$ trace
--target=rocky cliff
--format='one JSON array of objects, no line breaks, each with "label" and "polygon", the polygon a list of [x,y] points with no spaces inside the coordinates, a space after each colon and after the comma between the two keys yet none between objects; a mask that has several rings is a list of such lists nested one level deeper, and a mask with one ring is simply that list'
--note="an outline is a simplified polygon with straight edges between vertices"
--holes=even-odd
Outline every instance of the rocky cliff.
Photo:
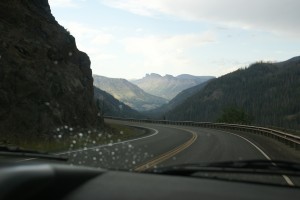
[{"label": "rocky cliff", "polygon": [[16,135],[29,133],[45,134],[59,126],[88,127],[94,127],[99,125],[96,108],[93,99],[93,81],[89,57],[84,53],[78,50],[76,46],[75,39],[66,29],[59,25],[53,16],[52,16],[48,0],[6,0],[0,2],[0,136],[9,134]]}]

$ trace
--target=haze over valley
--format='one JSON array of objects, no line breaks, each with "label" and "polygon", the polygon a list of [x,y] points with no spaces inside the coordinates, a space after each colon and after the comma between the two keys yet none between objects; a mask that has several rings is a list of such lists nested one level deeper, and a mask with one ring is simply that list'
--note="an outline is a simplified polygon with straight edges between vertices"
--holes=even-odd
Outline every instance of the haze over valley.
[{"label": "haze over valley", "polygon": [[102,76],[97,75],[93,75],[94,81],[94,86],[111,94],[117,99],[121,101],[135,109],[139,111],[146,111],[155,109],[165,104],[178,94],[184,90],[188,88],[192,87],[205,82],[215,77],[210,76],[196,76],[184,74],[176,77],[169,75],[161,76],[158,74],[148,74],[141,79],[138,79],[130,82],[124,79],[110,78]]},{"label": "haze over valley", "polygon": [[[124,79],[114,79],[94,75],[94,85],[112,94],[117,99],[140,112],[140,117],[157,119],[172,120],[210,121],[214,122],[223,120],[222,113],[229,111],[242,114],[245,118],[225,120],[234,120],[230,123],[243,123],[267,126],[277,126],[298,129],[300,122],[300,106],[299,108],[300,92],[300,57],[295,57],[285,61],[276,63],[266,62],[257,62],[249,66],[217,78],[210,76],[204,76],[180,75],[176,77],[169,75],[162,76],[158,74],[147,74],[144,78],[136,80],[130,82]],[[143,102],[137,102],[143,98]]]}]

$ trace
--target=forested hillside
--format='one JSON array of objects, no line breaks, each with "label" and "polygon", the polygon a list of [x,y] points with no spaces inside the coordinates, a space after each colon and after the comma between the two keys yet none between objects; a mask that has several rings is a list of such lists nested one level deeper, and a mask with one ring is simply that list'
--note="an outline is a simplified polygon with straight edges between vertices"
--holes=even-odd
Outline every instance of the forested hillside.
[{"label": "forested hillside", "polygon": [[211,80],[209,80],[203,83],[187,89],[185,90],[184,90],[177,95],[169,102],[156,109],[151,110],[143,112],[143,114],[151,118],[158,119],[164,119],[165,117],[165,113],[170,111],[176,107],[177,106],[181,104],[187,99],[191,96],[202,90]]},{"label": "forested hillside", "polygon": [[107,92],[103,91],[96,87],[94,87],[94,96],[96,103],[97,106],[101,116],[111,116],[115,117],[132,118],[143,118],[143,117],[138,111],[134,110],[125,104],[116,99],[111,95]]},{"label": "forested hillside", "polygon": [[93,75],[94,81],[94,86],[95,86],[100,89],[107,92],[120,101],[124,102],[127,105],[134,109],[139,111],[143,111],[147,110],[154,109],[166,103],[167,101],[168,100],[147,93],[137,86],[124,79],[116,78],[110,78],[102,76],[97,75]]},{"label": "forested hillside", "polygon": [[256,63],[245,69],[241,69],[211,81],[206,85],[204,89],[189,98],[182,104],[178,106],[171,111],[166,113],[166,118],[172,120],[216,121],[220,118],[222,111],[231,108],[236,108],[251,116],[251,123],[254,124],[268,126],[273,126],[300,129],[300,56],[280,63]]}]

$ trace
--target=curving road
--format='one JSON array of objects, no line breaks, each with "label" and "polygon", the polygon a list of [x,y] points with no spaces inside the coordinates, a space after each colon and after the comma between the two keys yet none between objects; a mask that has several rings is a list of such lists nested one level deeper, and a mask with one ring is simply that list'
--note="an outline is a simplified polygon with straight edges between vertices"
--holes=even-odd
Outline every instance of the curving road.
[{"label": "curving road", "polygon": [[[161,125],[144,123],[128,122],[113,120],[106,120],[106,122],[142,127],[151,130],[147,136],[117,143],[95,147],[85,150],[81,150],[68,153],[70,158],[69,162],[73,164],[104,168],[141,171],[151,168],[175,165],[180,164],[191,163],[230,161],[259,159],[274,160],[290,160],[299,161],[299,154],[295,151],[276,141],[262,136],[246,133],[236,133],[196,127]],[[281,178],[279,177],[274,181],[289,185],[300,184],[299,180],[292,180],[287,176],[283,175]]]},{"label": "curving road", "polygon": [[[123,170],[142,171],[151,168],[168,166],[187,163],[217,162],[224,161],[251,160],[255,159],[299,161],[300,157],[299,152],[289,148],[283,144],[266,137],[249,133],[235,132],[229,132],[218,130],[196,127],[163,125],[146,123],[130,122],[106,119],[106,123],[116,123],[145,128],[149,131],[145,136],[125,141],[121,141],[116,143],[65,152],[56,154],[59,155],[67,156],[70,164],[112,169]],[[284,175],[276,181],[291,185],[295,184],[300,185],[300,180],[292,180],[288,177]],[[19,160],[26,161],[36,159],[34,158]]]},{"label": "curving road", "polygon": [[298,161],[300,157],[297,152],[274,140],[261,136],[248,133],[235,133],[203,128],[182,126],[173,126],[143,123],[119,121],[115,120],[106,120],[107,123],[115,123],[143,127],[151,130],[147,136],[117,143],[110,145],[104,145],[87,149],[64,153],[69,155],[71,163],[78,165],[87,165],[97,167],[111,168],[142,171],[148,167],[165,166],[186,163],[213,162],[225,161],[248,160],[254,159],[291,160]]}]

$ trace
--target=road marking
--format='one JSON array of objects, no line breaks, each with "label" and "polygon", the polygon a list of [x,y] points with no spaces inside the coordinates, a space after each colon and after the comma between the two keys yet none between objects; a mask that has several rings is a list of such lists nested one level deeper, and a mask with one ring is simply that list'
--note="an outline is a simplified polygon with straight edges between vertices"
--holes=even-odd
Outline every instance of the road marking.
[{"label": "road marking", "polygon": [[192,131],[184,129],[176,128],[182,130],[192,133],[192,138],[191,138],[186,142],[179,146],[167,152],[162,154],[147,162],[135,168],[134,171],[140,172],[153,167],[158,164],[172,157],[181,152],[190,146],[196,141],[197,137],[198,137],[196,133]]},{"label": "road marking", "polygon": [[[137,138],[123,141],[114,143],[108,144],[97,146],[92,147],[88,148],[75,150],[71,151],[64,152],[53,154],[54,155],[62,155],[72,153],[85,151],[93,149],[102,148],[107,146],[111,146],[119,144],[127,143],[130,142],[145,139],[156,135],[160,132],[157,130],[152,128],[140,126],[135,126],[133,127],[145,128],[154,131],[154,133],[153,134],[142,137]],[[15,162],[23,162],[37,159],[39,158],[28,158],[26,159],[18,160]]]},{"label": "road marking", "polygon": [[288,176],[284,175],[281,176],[285,179],[285,181],[291,186],[296,186],[294,184]]},{"label": "road marking", "polygon": [[38,159],[36,158],[27,158],[29,159],[25,159],[14,161],[17,162],[22,162]]},{"label": "road marking", "polygon": [[134,126],[134,127],[145,128],[149,129],[153,131],[154,131],[154,133],[150,135],[142,137],[129,140],[127,140],[119,142],[108,144],[98,146],[82,149],[76,150],[65,152],[54,154],[57,155],[61,155],[65,154],[78,152],[85,151],[93,149],[102,148],[107,146],[111,146],[119,144],[127,143],[130,142],[144,139],[157,135],[159,131],[155,129],[147,127],[138,126]]},{"label": "road marking", "polygon": [[[229,132],[225,131],[220,131],[223,132],[228,133],[239,137],[243,139],[248,142],[253,146],[259,151],[260,151],[265,158],[270,161],[272,161],[271,159],[265,152],[252,142],[246,138],[242,136]],[[282,176],[286,182],[289,186],[295,186],[295,185],[289,177],[285,175],[282,175]],[[274,164],[273,162],[272,165],[276,166],[275,162]]]}]

